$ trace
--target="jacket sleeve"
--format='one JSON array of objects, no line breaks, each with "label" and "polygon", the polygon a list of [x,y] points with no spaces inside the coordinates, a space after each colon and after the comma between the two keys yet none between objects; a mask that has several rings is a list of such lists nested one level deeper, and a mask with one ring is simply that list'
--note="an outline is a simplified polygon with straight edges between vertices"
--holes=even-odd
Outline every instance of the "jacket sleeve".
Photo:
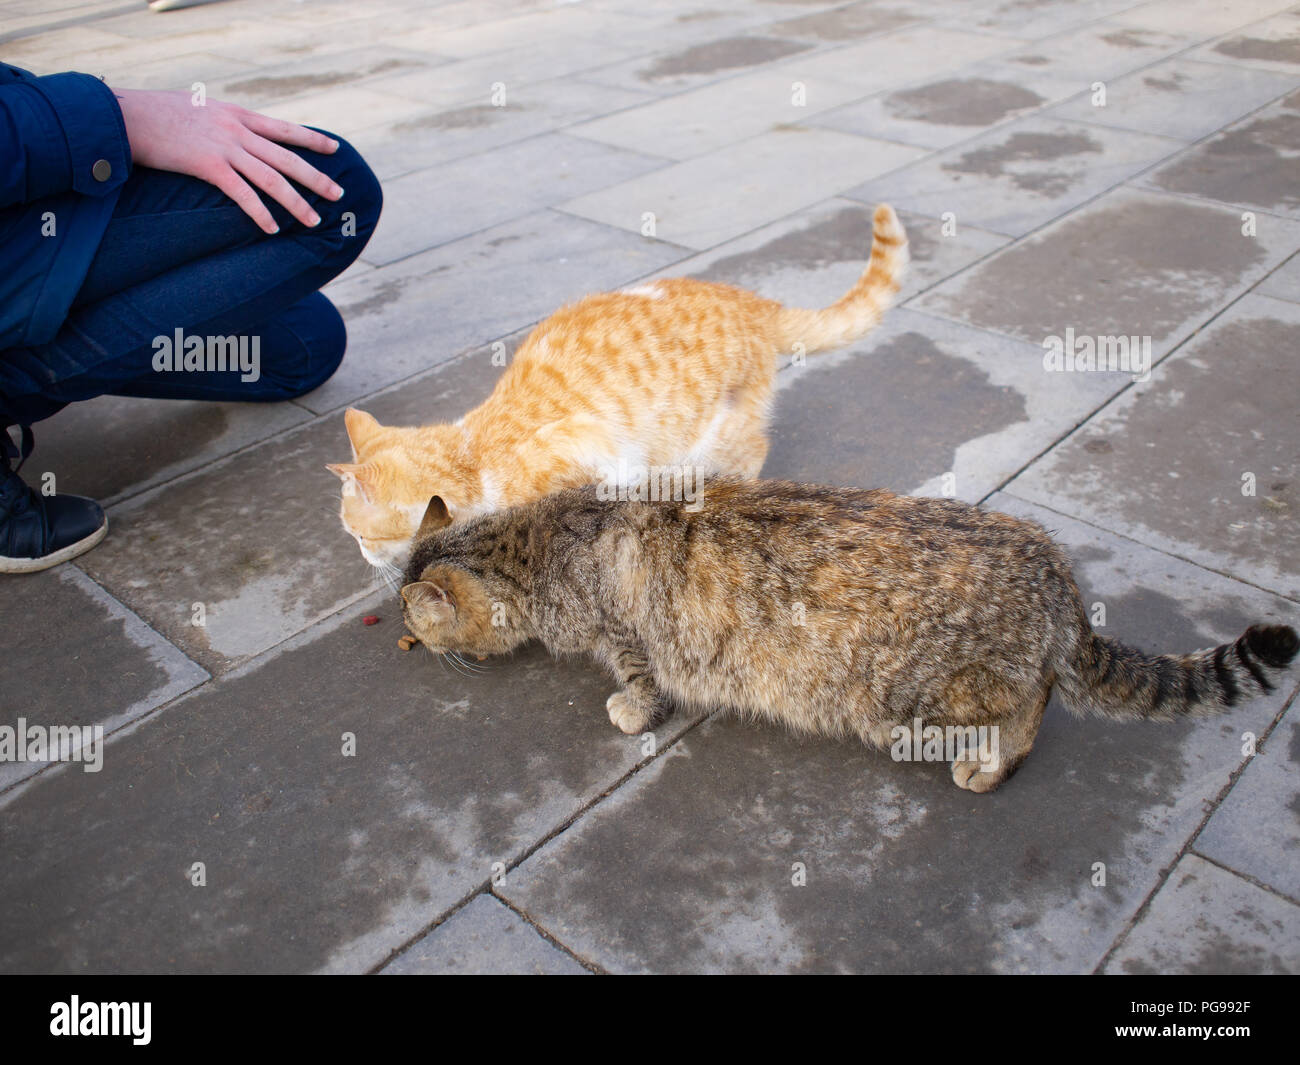
[{"label": "jacket sleeve", "polygon": [[71,191],[99,198],[120,187],[131,170],[131,152],[122,114],[112,90],[95,76],[71,72],[38,77],[14,67],[0,67],[0,178],[0,208],[34,201],[49,196]]}]

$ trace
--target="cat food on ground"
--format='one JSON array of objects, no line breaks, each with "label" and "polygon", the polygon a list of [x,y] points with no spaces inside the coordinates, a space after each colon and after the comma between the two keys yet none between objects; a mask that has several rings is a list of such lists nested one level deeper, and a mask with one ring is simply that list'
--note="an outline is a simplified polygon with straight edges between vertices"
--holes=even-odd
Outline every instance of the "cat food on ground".
[{"label": "cat food on ground", "polygon": [[398,643],[399,648],[404,651],[409,651],[420,642],[413,636],[407,634],[399,638]]},{"label": "cat food on ground", "polygon": [[380,619],[377,615],[368,615],[362,618],[363,624],[367,626],[372,626],[379,623]]},{"label": "cat food on ground", "polygon": [[1093,632],[1065,554],[1037,524],[960,502],[783,482],[708,481],[695,503],[602,501],[595,487],[568,490],[528,505],[454,525],[441,498],[429,502],[402,590],[406,624],[431,649],[479,654],[504,653],[535,637],[555,653],[591,652],[615,674],[621,686],[605,704],[612,723],[630,735],[656,727],[671,704],[726,708],[800,729],[898,749],[899,733],[937,726],[959,741],[939,748],[959,787],[989,792],[1015,771],[1031,749],[1053,686],[1072,713],[1159,720],[1216,713],[1272,688],[1268,675],[1289,665],[1300,645],[1293,628],[1254,624],[1237,641],[1187,655],[1150,655]]}]

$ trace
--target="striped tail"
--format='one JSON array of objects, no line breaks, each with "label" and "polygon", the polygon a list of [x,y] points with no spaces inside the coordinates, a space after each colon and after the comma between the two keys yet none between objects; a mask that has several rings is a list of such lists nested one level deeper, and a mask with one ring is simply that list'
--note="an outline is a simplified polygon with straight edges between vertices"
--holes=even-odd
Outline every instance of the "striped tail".
[{"label": "striped tail", "polygon": [[857,282],[839,301],[824,309],[781,308],[777,313],[778,343],[781,351],[811,353],[837,347],[857,339],[875,327],[899,290],[909,260],[906,234],[891,206],[881,205],[876,208],[873,218],[873,241],[869,263]]},{"label": "striped tail", "polygon": [[1286,669],[1300,649],[1300,638],[1292,627],[1281,625],[1253,625],[1234,642],[1185,655],[1151,656],[1088,630],[1072,662],[1057,671],[1057,680],[1062,698],[1069,709],[1080,714],[1091,712],[1119,718],[1170,719],[1183,716],[1202,716],[1221,712],[1243,700],[1275,690],[1268,674]]}]

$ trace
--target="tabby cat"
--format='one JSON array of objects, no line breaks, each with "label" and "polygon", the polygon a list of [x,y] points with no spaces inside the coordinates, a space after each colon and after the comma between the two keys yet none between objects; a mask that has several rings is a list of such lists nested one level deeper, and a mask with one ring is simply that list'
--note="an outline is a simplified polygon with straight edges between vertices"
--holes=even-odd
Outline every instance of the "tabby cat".
[{"label": "tabby cat", "polygon": [[974,733],[982,725],[996,737],[997,758],[975,743],[950,756],[955,783],[974,792],[989,792],[1009,776],[1029,753],[1054,684],[1069,709],[1123,718],[1164,719],[1217,712],[1272,687],[1267,675],[1288,665],[1300,644],[1290,626],[1254,625],[1233,643],[1186,655],[1151,656],[1092,631],[1064,552],[1034,523],[954,501],[782,482],[718,478],[693,502],[602,501],[594,487],[567,490],[531,504],[452,526],[444,500],[433,498],[426,510],[402,590],[407,627],[434,653],[500,654],[536,637],[554,653],[591,652],[609,667],[621,686],[606,702],[610,720],[629,735],[656,726],[671,704],[726,708],[803,730],[887,745],[915,721]]},{"label": "tabby cat", "polygon": [[781,353],[811,353],[849,343],[873,328],[897,291],[908,260],[906,236],[892,209],[882,205],[874,213],[871,258],[861,278],[843,298],[824,310],[793,309],[729,285],[686,279],[656,281],[619,292],[592,295],[555,313],[531,332],[486,401],[454,424],[387,428],[362,411],[348,410],[345,419],[355,461],[327,467],[343,479],[341,519],[370,564],[394,570],[408,557],[412,540],[431,495],[440,494],[455,521],[537,499],[557,489],[589,483],[621,468],[688,466],[699,470],[755,478],[764,462],[775,371]]}]

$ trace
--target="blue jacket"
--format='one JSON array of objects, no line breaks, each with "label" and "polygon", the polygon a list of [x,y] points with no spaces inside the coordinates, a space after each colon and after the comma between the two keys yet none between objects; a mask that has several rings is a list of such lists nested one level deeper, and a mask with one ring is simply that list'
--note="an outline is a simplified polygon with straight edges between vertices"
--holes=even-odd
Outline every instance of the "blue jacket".
[{"label": "blue jacket", "polygon": [[121,110],[111,90],[97,78],[83,73],[62,73],[41,77],[0,63],[0,349],[44,343],[56,335],[80,287],[109,222],[133,161]]}]

